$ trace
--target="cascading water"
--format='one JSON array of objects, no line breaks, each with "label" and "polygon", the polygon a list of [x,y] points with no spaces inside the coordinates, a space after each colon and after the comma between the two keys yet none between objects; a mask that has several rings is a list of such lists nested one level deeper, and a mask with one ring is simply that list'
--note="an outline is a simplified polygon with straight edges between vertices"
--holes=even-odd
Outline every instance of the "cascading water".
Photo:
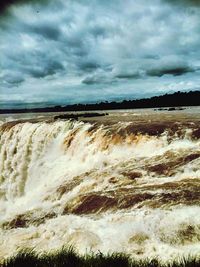
[{"label": "cascading water", "polygon": [[153,134],[131,131],[135,124],[131,122],[121,122],[113,124],[99,124],[70,121],[38,122],[22,122],[16,121],[0,124],[0,217],[1,221],[0,238],[0,256],[4,257],[12,254],[20,247],[33,247],[38,250],[48,250],[60,247],[64,244],[73,244],[82,254],[87,250],[107,252],[112,251],[123,251],[139,257],[157,256],[163,259],[168,259],[177,255],[196,254],[200,252],[200,215],[199,199],[200,187],[199,183],[200,173],[200,143],[198,138],[193,138],[193,133],[196,126],[192,128],[183,127],[172,134],[168,128],[160,134]]}]

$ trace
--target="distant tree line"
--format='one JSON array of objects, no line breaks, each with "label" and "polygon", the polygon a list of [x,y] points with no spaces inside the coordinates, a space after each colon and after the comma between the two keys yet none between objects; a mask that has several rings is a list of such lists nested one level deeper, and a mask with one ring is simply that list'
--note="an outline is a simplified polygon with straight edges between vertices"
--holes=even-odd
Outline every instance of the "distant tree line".
[{"label": "distant tree line", "polygon": [[103,110],[126,109],[150,108],[167,107],[193,106],[200,106],[200,91],[181,92],[179,91],[172,94],[167,94],[160,96],[155,96],[150,98],[131,100],[125,100],[121,102],[103,102],[92,104],[77,104],[62,106],[46,107],[42,108],[20,109],[0,109],[0,114],[13,113],[37,112],[53,112],[76,111],[80,111]]}]

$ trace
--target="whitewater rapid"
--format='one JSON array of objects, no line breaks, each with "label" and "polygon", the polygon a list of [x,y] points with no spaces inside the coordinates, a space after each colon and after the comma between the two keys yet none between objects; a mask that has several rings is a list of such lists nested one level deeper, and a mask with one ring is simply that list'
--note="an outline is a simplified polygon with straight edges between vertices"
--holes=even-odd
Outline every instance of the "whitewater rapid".
[{"label": "whitewater rapid", "polygon": [[136,257],[158,257],[165,260],[179,256],[192,254],[196,255],[200,254],[200,203],[199,199],[200,187],[200,142],[198,137],[194,135],[200,126],[190,123],[191,127],[179,126],[173,131],[168,127],[158,134],[147,133],[140,131],[135,131],[133,122],[120,121],[112,124],[101,124],[68,120],[58,120],[56,121],[41,121],[35,122],[23,121],[1,122],[0,127],[0,253],[1,258],[11,255],[20,248],[31,247],[39,251],[55,249],[59,248],[63,245],[74,245],[80,253],[95,251],[110,252],[115,251],[128,253]]}]

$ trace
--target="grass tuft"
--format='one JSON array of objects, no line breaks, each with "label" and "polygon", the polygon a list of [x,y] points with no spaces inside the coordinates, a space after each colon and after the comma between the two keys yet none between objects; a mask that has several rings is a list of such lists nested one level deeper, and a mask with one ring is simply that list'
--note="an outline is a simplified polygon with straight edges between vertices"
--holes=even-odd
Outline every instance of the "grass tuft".
[{"label": "grass tuft", "polygon": [[175,261],[163,264],[156,258],[152,259],[138,260],[131,259],[128,255],[120,253],[114,253],[105,255],[100,252],[96,253],[87,254],[83,256],[77,254],[77,253],[73,247],[64,247],[61,249],[53,252],[47,253],[47,252],[40,255],[33,250],[29,249],[24,249],[20,251],[16,255],[5,260],[0,266],[1,267],[200,267],[200,258],[191,256],[187,258],[183,258]]},{"label": "grass tuft", "polygon": [[37,255],[34,250],[27,249],[23,249],[18,252],[17,255],[16,255],[5,260],[3,264],[2,263],[2,267],[8,267],[6,266],[13,267],[26,267],[30,266],[30,267],[34,266],[38,266],[39,259]]}]

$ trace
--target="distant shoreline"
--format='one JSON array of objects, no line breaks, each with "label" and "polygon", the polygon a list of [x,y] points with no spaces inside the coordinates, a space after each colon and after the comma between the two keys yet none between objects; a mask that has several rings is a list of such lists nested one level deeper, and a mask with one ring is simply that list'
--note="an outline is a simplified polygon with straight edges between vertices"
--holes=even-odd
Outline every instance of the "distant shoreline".
[{"label": "distant shoreline", "polygon": [[200,91],[191,91],[189,92],[178,92],[171,94],[167,94],[160,96],[156,96],[149,98],[140,99],[132,100],[125,100],[121,102],[103,102],[92,104],[76,104],[63,106],[59,106],[39,108],[34,108],[26,109],[28,108],[12,109],[0,109],[0,114],[26,113],[41,113],[54,112],[77,111],[85,111],[110,110],[131,109],[154,108],[176,107],[191,106],[200,106]]}]

